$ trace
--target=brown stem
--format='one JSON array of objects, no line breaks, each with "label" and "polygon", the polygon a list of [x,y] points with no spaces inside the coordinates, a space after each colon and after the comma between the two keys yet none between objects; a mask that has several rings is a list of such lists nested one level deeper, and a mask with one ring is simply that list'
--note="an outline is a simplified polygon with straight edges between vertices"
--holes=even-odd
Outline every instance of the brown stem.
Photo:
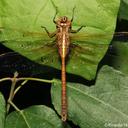
[{"label": "brown stem", "polygon": [[8,100],[7,107],[7,114],[9,112],[10,106],[10,101],[12,101],[14,97],[14,92],[17,80],[17,78],[16,78],[18,75],[17,71],[15,74],[14,72],[14,78],[12,78],[12,81],[11,88]]}]

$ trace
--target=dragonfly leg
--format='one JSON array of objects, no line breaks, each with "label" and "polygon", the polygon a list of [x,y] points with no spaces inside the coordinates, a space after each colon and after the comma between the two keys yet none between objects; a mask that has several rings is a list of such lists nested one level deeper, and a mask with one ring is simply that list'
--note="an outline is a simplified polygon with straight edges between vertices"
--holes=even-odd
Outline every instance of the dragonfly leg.
[{"label": "dragonfly leg", "polygon": [[58,13],[58,9],[55,5],[56,12],[53,18],[53,21],[56,25],[56,20],[55,20]]},{"label": "dragonfly leg", "polygon": [[55,21],[56,17],[57,13],[58,15],[58,7],[54,4],[53,0],[51,0],[52,4],[54,7],[56,12],[55,13],[54,18],[53,16],[53,21],[56,25],[56,19]]},{"label": "dragonfly leg", "polygon": [[54,37],[56,35],[56,31],[52,33],[51,34],[45,26],[41,26],[43,29],[44,27],[44,29],[50,38]]},{"label": "dragonfly leg", "polygon": [[74,18],[74,13],[76,6],[73,8],[73,11],[71,21],[72,22]]},{"label": "dragonfly leg", "polygon": [[82,26],[76,30],[71,30],[71,33],[76,33],[80,31],[83,27],[87,27],[86,26]]}]

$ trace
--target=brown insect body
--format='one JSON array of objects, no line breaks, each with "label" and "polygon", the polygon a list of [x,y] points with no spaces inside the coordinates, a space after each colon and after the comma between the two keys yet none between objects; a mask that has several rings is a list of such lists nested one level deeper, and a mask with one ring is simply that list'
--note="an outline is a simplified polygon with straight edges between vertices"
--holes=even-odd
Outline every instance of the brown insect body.
[{"label": "brown insect body", "polygon": [[68,53],[69,49],[70,41],[70,36],[69,38],[71,27],[71,20],[67,20],[69,19],[65,16],[56,21],[57,33],[56,32],[57,44],[59,53],[61,57],[61,58],[65,58]]},{"label": "brown insect body", "polygon": [[55,21],[55,19],[57,12],[56,13],[53,19],[53,21],[56,25],[57,31],[56,31],[52,33],[49,32],[46,27],[42,26],[42,28],[44,28],[48,35],[48,36],[52,38],[52,37],[56,36],[56,43],[57,41],[56,46],[57,44],[59,54],[61,58],[61,77],[62,85],[61,102],[61,113],[62,121],[66,121],[67,117],[67,103],[66,86],[66,66],[65,62],[66,56],[67,56],[69,52],[70,42],[70,33],[76,33],[80,31],[83,26],[82,26],[76,30],[72,30],[72,28],[71,30],[72,24],[74,13],[74,8],[73,11],[72,19],[70,20],[65,16],[62,17]]},{"label": "brown insect body", "polygon": [[63,17],[62,17],[58,20],[56,22],[57,31],[56,35],[57,45],[58,47],[58,51],[60,55],[62,63],[61,68],[61,73],[62,87],[62,91],[61,96],[62,94],[61,104],[62,108],[61,112],[62,120],[65,121],[66,121],[67,117],[67,103],[66,88],[66,68],[65,59],[68,54],[69,50],[70,42],[70,38],[69,34],[70,36],[71,24],[71,20],[67,20],[69,19],[65,16]]}]

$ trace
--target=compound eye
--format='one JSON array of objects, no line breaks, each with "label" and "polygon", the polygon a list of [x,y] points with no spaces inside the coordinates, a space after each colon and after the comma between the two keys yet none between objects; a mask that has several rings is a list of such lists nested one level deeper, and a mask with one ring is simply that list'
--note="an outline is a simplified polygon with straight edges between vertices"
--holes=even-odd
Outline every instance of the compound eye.
[{"label": "compound eye", "polygon": [[67,17],[65,15],[62,19],[62,22],[65,22],[63,23],[67,22]]}]

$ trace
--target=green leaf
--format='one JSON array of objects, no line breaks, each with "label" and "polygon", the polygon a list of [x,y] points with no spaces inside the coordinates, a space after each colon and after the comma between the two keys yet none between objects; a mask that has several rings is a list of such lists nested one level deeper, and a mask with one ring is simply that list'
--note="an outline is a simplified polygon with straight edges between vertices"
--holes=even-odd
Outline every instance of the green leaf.
[{"label": "green leaf", "polygon": [[128,63],[128,58],[127,60],[128,54],[128,42],[123,42],[119,41],[121,42],[117,41],[119,42],[116,41],[114,43],[113,41],[113,46],[117,54],[118,55],[112,56],[112,66],[115,68],[128,75],[128,65],[127,67]]},{"label": "green leaf", "polygon": [[58,117],[53,110],[47,107],[42,105],[37,105],[39,106],[32,106],[23,110],[21,110],[24,115],[25,115],[26,121],[28,123],[28,127],[25,122],[25,121],[21,115],[17,112],[13,112],[8,115],[6,119],[6,123],[5,128],[62,128],[61,120]]},{"label": "green leaf", "polygon": [[5,101],[3,96],[0,91],[0,128],[4,128],[5,118],[6,111],[5,110]]},{"label": "green leaf", "polygon": [[[66,15],[70,20],[73,13],[73,9],[75,6],[74,19],[72,25],[73,29],[77,29],[82,25],[87,27],[82,29],[79,33],[71,35],[71,41],[75,46],[71,47],[70,56],[69,54],[67,65],[67,72],[74,74],[79,75],[89,80],[94,78],[97,70],[97,66],[100,61],[103,57],[106,52],[114,31],[116,23],[116,19],[119,6],[121,0],[92,0],[94,1],[86,0],[75,0],[77,1],[70,0],[64,1],[56,0],[50,1],[52,0],[26,0],[28,1],[20,0],[21,1],[13,0],[5,0],[0,2],[0,6],[1,10],[0,15],[0,20],[1,28],[0,41],[6,46],[34,61],[38,63],[60,69],[60,60],[56,46],[56,42],[52,42],[56,39],[50,39],[47,35],[45,31],[41,27],[42,25],[47,27],[50,32],[56,31],[55,25],[52,21],[55,14],[55,7],[52,5],[56,5],[58,8],[58,13],[56,19],[62,16]],[[110,33],[109,37],[105,37],[102,35]],[[98,34],[99,36],[94,37],[94,34]]]},{"label": "green leaf", "polygon": [[121,3],[119,13],[119,18],[121,19],[128,20],[128,1],[126,0],[121,0]]},{"label": "green leaf", "polygon": [[[73,121],[74,123],[79,125],[80,127],[81,128],[100,128],[109,127],[109,126],[113,127],[116,125],[122,125],[124,128],[128,121],[128,104],[127,100],[128,96],[128,86],[127,81],[128,83],[128,77],[127,77],[123,74],[122,73],[107,66],[104,66],[106,67],[102,68],[98,75],[97,80],[95,86],[88,87],[80,84],[72,83],[67,83],[68,107],[68,119]],[[58,113],[60,114],[61,108],[61,85],[60,81],[56,80],[52,87],[52,101]]]}]

